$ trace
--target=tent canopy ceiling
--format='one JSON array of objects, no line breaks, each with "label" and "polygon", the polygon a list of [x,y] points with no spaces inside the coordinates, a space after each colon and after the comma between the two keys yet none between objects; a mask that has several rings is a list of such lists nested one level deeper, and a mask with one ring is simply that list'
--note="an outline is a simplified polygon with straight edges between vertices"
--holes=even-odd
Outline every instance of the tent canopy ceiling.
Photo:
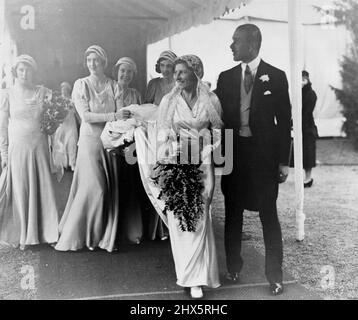
[{"label": "tent canopy ceiling", "polygon": [[[179,1],[175,0],[97,0],[91,1],[91,7],[97,9],[89,11],[93,13],[103,12],[98,16],[135,22],[137,28],[140,28],[146,35],[146,42],[151,43],[183,31],[191,27],[211,22],[214,18],[219,17],[233,9],[240,7],[252,0],[183,0]],[[74,1],[66,0],[74,5],[83,7],[88,5],[89,0]]]},{"label": "tent canopy ceiling", "polygon": [[[36,13],[41,21],[47,20],[55,25],[57,21],[77,21],[83,25],[82,20],[93,25],[107,23],[109,27],[113,28],[117,27],[139,30],[147,44],[152,43],[186,30],[193,26],[197,26],[201,24],[210,23],[214,18],[219,17],[233,9],[237,8],[251,1],[252,0],[183,0],[179,1],[175,0],[32,0],[31,5],[38,9]],[[8,9],[15,8],[17,9],[19,4],[24,4],[24,0],[6,0]],[[12,13],[12,15],[20,13]]]}]

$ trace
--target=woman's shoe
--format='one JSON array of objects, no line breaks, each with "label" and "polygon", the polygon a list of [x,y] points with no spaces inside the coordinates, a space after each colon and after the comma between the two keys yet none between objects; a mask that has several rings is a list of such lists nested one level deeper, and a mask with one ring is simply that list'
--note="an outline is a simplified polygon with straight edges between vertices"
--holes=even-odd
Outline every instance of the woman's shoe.
[{"label": "woman's shoe", "polygon": [[310,188],[313,184],[313,179],[311,178],[308,182],[304,182],[304,188]]},{"label": "woman's shoe", "polygon": [[25,245],[20,245],[19,248],[21,251],[25,251],[27,248],[27,246]]},{"label": "woman's shoe", "polygon": [[190,295],[192,299],[202,299],[203,297],[203,292],[201,287],[197,286],[195,287],[191,287],[190,290]]}]

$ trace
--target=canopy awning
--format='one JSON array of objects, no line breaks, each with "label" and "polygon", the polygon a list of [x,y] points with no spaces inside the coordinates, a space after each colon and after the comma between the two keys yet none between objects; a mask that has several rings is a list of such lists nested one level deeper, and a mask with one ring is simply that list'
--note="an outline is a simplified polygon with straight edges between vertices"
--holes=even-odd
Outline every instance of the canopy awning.
[{"label": "canopy awning", "polygon": [[[147,35],[147,43],[152,43],[181,32],[201,24],[209,24],[214,18],[218,18],[232,9],[238,8],[252,0],[183,0],[179,1],[173,0],[134,0],[137,4],[137,13],[144,14],[149,7],[162,19],[158,20],[150,20],[150,30]],[[134,1],[130,0],[124,0],[122,5],[126,6]]]},{"label": "canopy awning", "polygon": [[64,0],[59,3],[60,6],[72,7],[76,7],[76,12],[80,12],[81,16],[86,15],[92,18],[96,15],[115,21],[116,20],[120,22],[127,21],[135,21],[136,25],[146,36],[146,43],[149,44],[158,41],[196,26],[209,23],[215,18],[219,17],[233,9],[240,7],[252,0],[148,0]]},{"label": "canopy awning", "polygon": [[72,35],[74,31],[79,34],[85,30],[89,33],[97,33],[98,29],[115,30],[118,35],[137,32],[137,38],[141,43],[150,44],[199,25],[209,23],[214,19],[219,17],[250,2],[251,0],[134,0],[32,0],[29,4],[24,0],[5,0],[8,24],[15,24],[15,34],[24,31],[18,28],[22,15],[20,9],[25,6],[32,6],[36,15],[37,33],[42,32],[58,34],[66,34],[66,27]]}]

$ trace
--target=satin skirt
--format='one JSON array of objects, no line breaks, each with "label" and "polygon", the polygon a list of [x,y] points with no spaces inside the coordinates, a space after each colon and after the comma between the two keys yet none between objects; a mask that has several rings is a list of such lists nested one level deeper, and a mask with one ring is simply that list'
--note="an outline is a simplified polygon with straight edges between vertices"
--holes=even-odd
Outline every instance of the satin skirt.
[{"label": "satin skirt", "polygon": [[55,243],[58,238],[58,213],[56,205],[53,182],[53,178],[50,171],[50,158],[47,137],[40,132],[37,132],[29,134],[18,132],[15,137],[13,133],[10,137],[8,165],[4,169],[1,174],[0,181],[0,241],[15,245],[33,245],[43,243]]},{"label": "satin skirt", "polygon": [[93,248],[99,247],[110,252],[114,250],[116,245],[119,216],[118,181],[117,182],[118,170],[115,159],[111,159],[111,154],[104,150],[102,143],[99,137],[80,135],[79,144],[76,166],[68,199],[59,227],[60,237],[55,249],[60,251],[77,250],[84,248],[84,247]]},{"label": "satin skirt", "polygon": [[212,225],[211,206],[215,180],[213,164],[202,164],[199,169],[203,171],[202,178],[204,186],[202,193],[204,204],[204,214],[197,224],[196,232],[184,232],[180,229],[178,221],[170,211],[167,216],[162,213],[165,205],[163,201],[157,199],[161,190],[151,182],[150,176],[153,165],[153,153],[156,148],[149,144],[152,139],[148,139],[145,128],[136,128],[135,135],[138,160],[142,182],[147,194],[158,214],[169,230],[171,246],[177,279],[177,284],[184,287],[201,286],[205,286],[215,288],[220,286],[218,264],[214,234]]}]

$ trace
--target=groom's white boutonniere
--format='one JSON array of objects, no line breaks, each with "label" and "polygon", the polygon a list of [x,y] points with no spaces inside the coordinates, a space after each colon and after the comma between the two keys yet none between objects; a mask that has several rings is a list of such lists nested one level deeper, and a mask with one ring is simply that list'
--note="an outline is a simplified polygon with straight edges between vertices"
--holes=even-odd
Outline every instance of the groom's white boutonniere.
[{"label": "groom's white boutonniere", "polygon": [[268,75],[266,74],[264,75],[262,75],[259,79],[263,82],[268,82],[270,79]]}]

